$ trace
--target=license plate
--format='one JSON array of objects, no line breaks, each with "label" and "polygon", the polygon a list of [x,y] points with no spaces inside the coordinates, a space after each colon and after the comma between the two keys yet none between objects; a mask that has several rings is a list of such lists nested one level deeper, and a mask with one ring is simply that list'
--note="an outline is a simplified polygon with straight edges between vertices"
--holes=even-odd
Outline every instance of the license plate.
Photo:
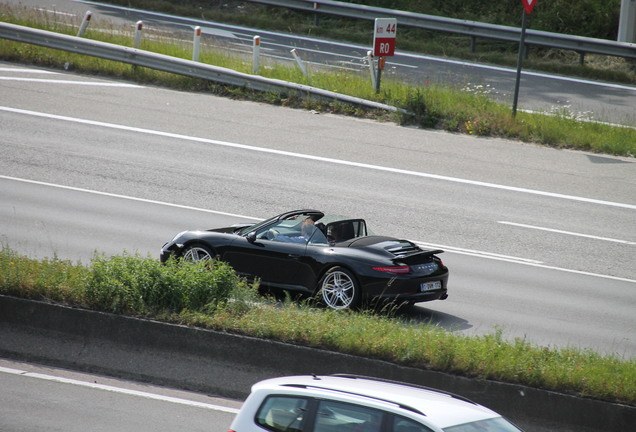
[{"label": "license plate", "polygon": [[442,285],[440,281],[435,281],[433,282],[429,282],[421,283],[420,290],[422,292],[437,290],[442,288]]}]

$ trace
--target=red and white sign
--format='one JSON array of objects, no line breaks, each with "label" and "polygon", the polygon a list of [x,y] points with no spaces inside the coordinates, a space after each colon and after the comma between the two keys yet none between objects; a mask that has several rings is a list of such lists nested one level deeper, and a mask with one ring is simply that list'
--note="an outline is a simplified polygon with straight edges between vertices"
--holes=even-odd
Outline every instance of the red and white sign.
[{"label": "red and white sign", "polygon": [[522,3],[524,7],[526,14],[528,14],[529,15],[532,11],[538,0],[521,0]]},{"label": "red and white sign", "polygon": [[394,56],[397,24],[397,19],[393,18],[376,18],[375,23],[373,49],[373,56]]}]

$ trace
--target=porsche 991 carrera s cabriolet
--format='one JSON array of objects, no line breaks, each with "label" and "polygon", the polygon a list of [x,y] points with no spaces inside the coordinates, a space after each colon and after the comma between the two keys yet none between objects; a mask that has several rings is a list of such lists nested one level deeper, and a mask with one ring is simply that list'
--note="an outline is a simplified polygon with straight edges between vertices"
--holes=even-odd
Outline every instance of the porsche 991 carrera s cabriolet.
[{"label": "porsche 991 carrera s cabriolet", "polygon": [[316,297],[331,309],[357,308],[364,300],[381,299],[410,304],[447,298],[448,270],[437,255],[444,251],[422,249],[412,242],[391,237],[371,235],[363,219],[352,219],[328,215],[316,210],[297,210],[281,214],[255,224],[242,224],[218,229],[185,231],[178,234],[162,247],[160,259],[164,263],[171,257],[193,261],[219,259],[229,263],[239,275],[245,276],[249,280],[260,280],[260,285]]}]

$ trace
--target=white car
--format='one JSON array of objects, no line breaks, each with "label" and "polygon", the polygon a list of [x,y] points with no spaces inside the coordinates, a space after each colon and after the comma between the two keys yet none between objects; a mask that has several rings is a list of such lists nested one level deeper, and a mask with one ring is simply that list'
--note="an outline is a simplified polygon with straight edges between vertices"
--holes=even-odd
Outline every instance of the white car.
[{"label": "white car", "polygon": [[459,396],[415,385],[353,375],[338,374],[322,376],[293,376],[268,379],[255,384],[250,395],[233,421],[229,432],[260,432],[264,431],[281,432],[520,432],[521,430],[493,411]]}]

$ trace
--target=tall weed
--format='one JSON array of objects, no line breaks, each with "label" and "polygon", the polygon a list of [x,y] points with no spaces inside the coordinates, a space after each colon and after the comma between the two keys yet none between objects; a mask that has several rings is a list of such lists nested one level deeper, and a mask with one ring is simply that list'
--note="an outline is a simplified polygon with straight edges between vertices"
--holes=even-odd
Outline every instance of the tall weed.
[{"label": "tall weed", "polygon": [[75,264],[67,260],[61,260],[55,257],[50,259],[39,260],[26,257],[19,254],[4,244],[0,250],[0,294],[12,295],[39,300],[63,301],[80,305],[83,301],[83,286],[89,274],[88,270],[80,264]]}]

